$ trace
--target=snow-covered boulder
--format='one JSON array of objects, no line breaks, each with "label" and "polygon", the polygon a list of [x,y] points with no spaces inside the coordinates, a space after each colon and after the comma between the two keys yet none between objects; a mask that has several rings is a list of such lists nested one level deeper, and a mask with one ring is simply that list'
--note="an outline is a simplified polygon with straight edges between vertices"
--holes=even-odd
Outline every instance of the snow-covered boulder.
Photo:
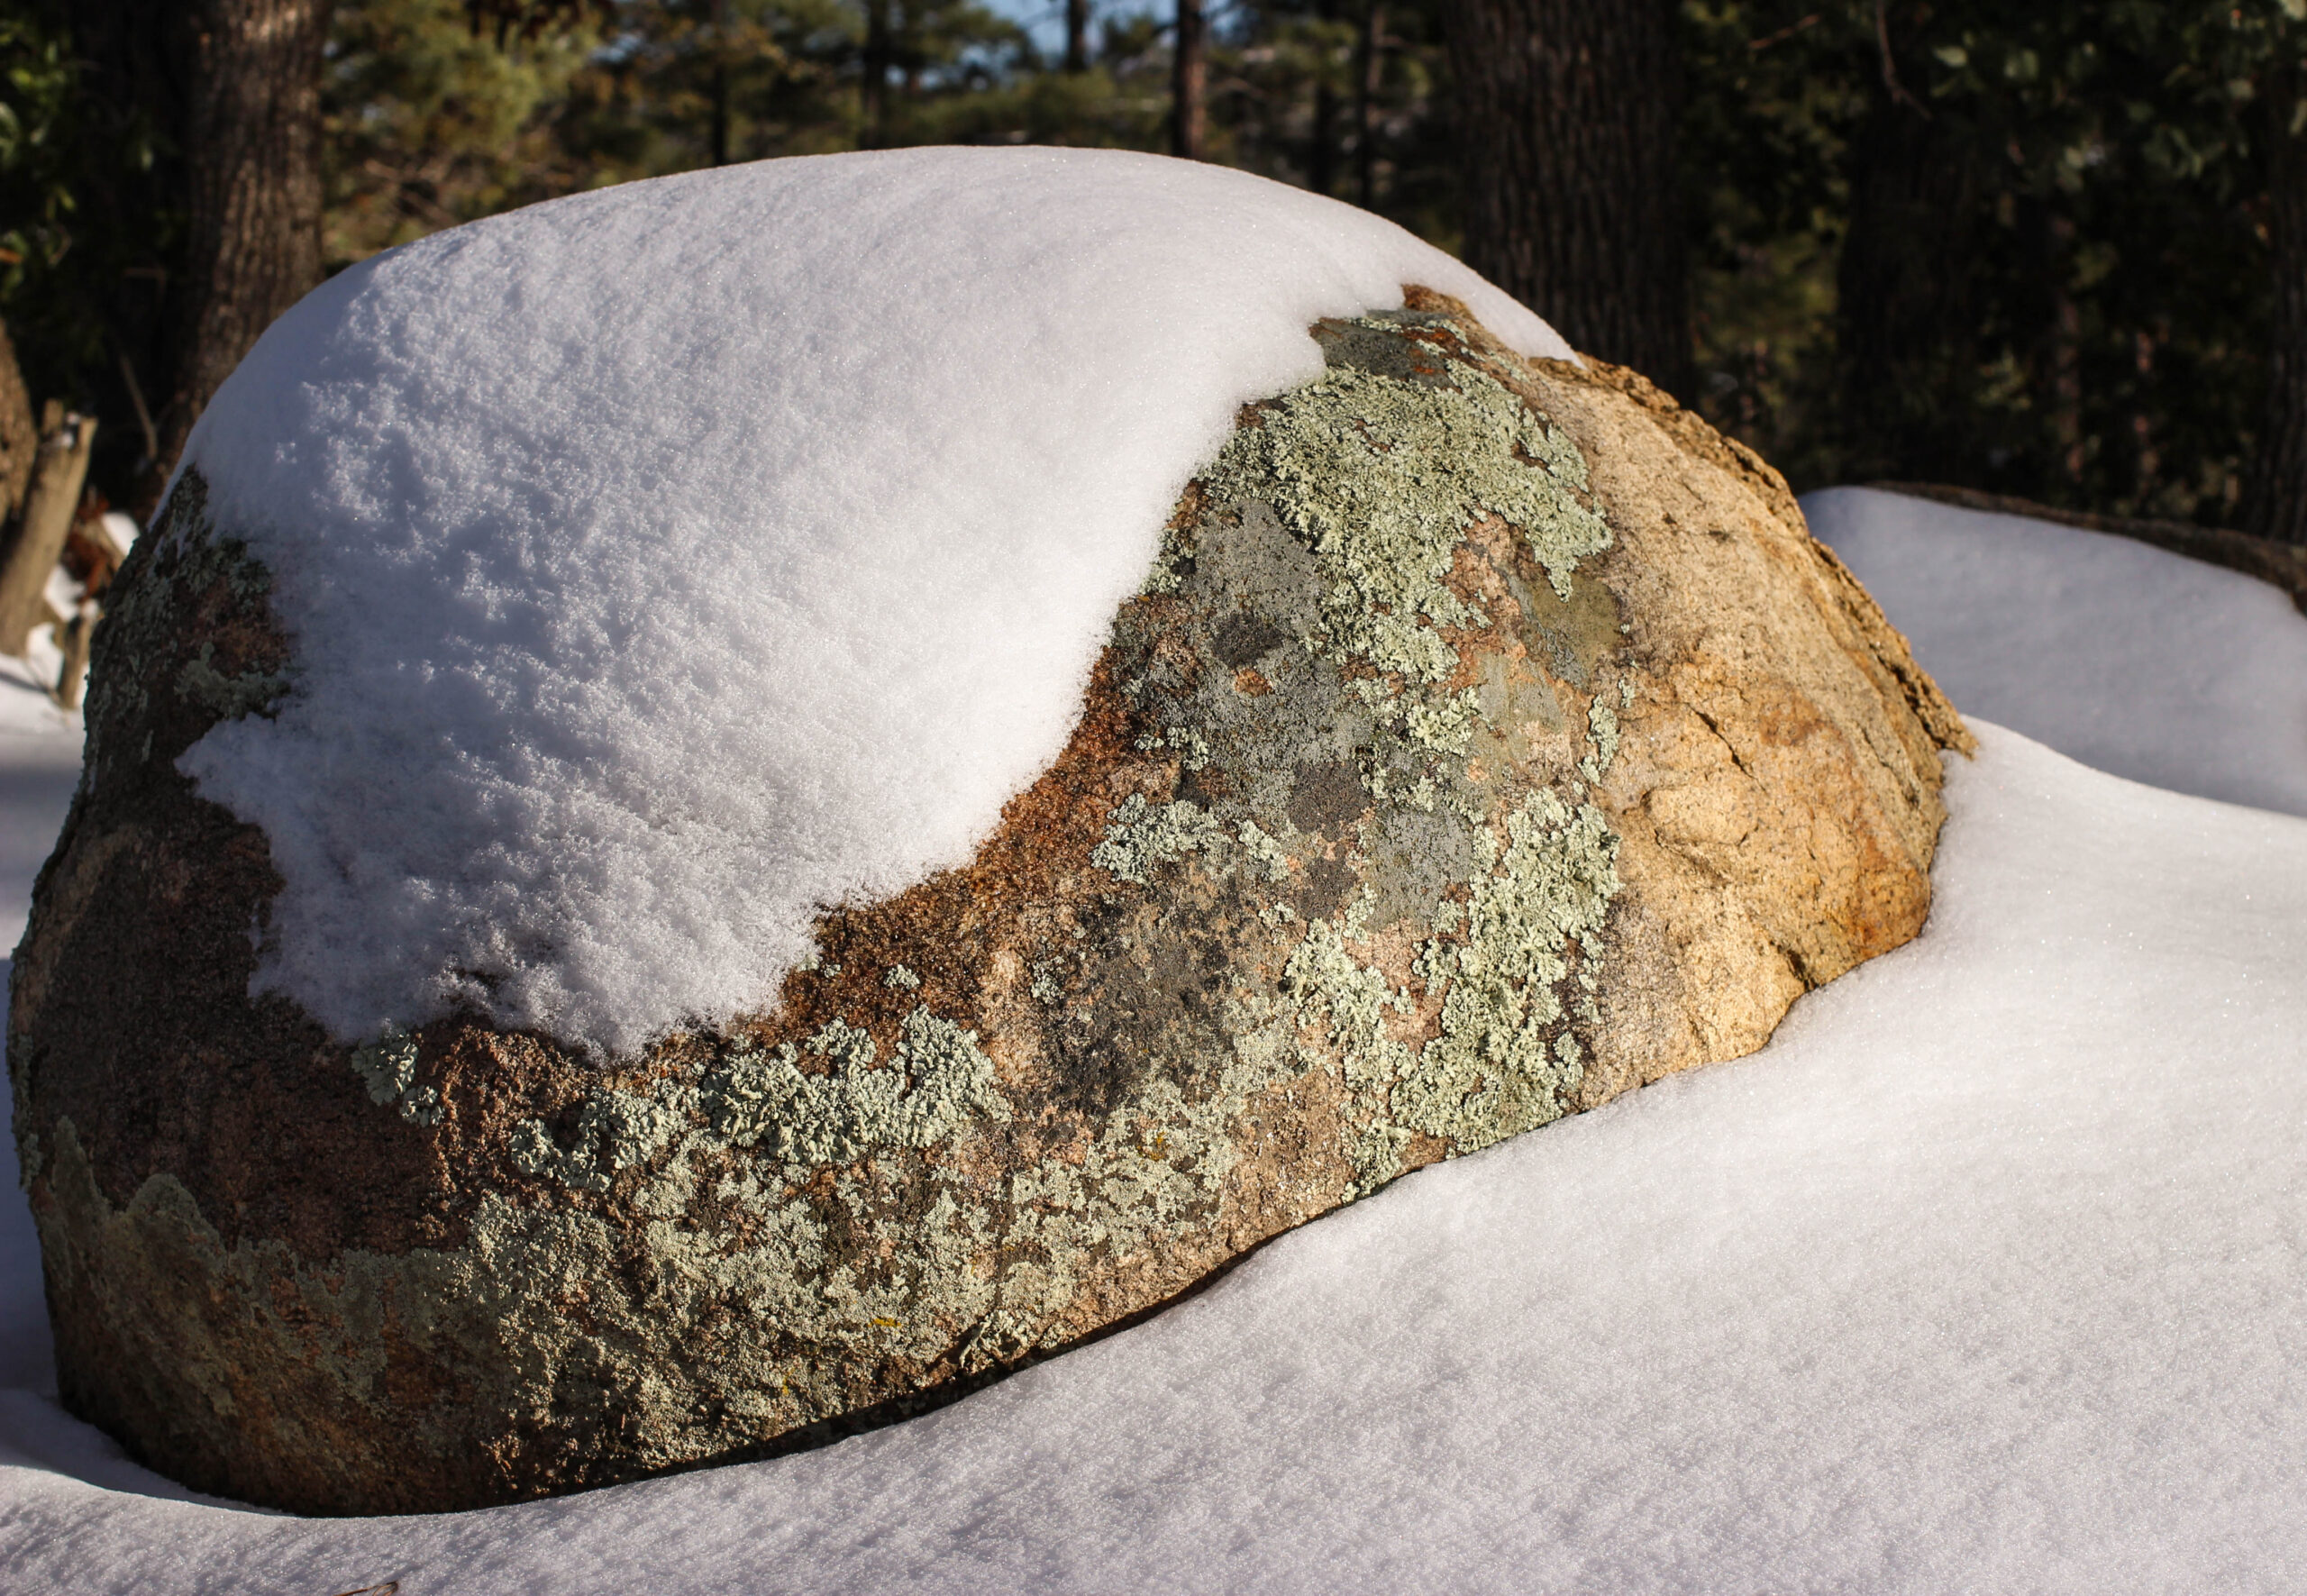
[{"label": "snow-covered boulder", "polygon": [[[161,518],[117,580],[90,688],[88,771],[14,966],[9,1056],[66,1400],[173,1476],[224,1495],[327,1512],[456,1509],[805,1444],[913,1411],[1166,1301],[1257,1244],[1433,1161],[1472,1151],[1687,1066],[1757,1048],[1801,992],[1913,935],[1927,912],[1943,750],[1967,734],[1769,469],[1625,371],[1583,364],[1459,266],[1359,214],[1234,175],[1134,158],[939,152],[765,167],[537,208],[347,273],[281,324],[219,397]],[[934,390],[952,366],[1040,338],[1045,358],[953,425],[814,426],[767,354],[816,360],[824,406],[896,366]],[[616,359],[634,287],[720,318],[643,382]],[[775,212],[781,248],[846,294],[784,282],[811,314],[794,323],[744,275],[747,205]],[[922,285],[983,277],[991,326],[912,323]],[[482,295],[533,337],[424,338],[423,315]],[[704,389],[724,406],[720,436],[634,401]],[[1229,281],[1163,261],[1223,239]]]}]

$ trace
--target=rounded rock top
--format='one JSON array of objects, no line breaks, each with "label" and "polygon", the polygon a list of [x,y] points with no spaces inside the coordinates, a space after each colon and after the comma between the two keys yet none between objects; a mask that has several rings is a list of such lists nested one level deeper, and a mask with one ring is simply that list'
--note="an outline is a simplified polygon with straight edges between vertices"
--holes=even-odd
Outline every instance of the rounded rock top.
[{"label": "rounded rock top", "polygon": [[[1416,1171],[1764,1042],[1803,991],[1914,935],[1928,912],[1944,751],[1968,734],[1767,466],[1629,372],[1538,350],[1536,323],[1378,223],[1250,180],[1154,160],[935,154],[796,165],[794,183],[893,172],[902,203],[824,223],[812,260],[943,226],[1003,260],[1034,205],[1081,202],[1017,267],[1056,331],[993,301],[964,253],[924,275],[899,338],[801,272],[814,320],[752,308],[754,361],[688,360],[702,288],[657,273],[667,342],[610,328],[616,373],[570,315],[562,388],[507,355],[393,362],[430,300],[351,284],[285,335],[295,375],[247,378],[123,570],[94,645],[87,771],[12,970],[8,1057],[66,1402],[166,1473],[214,1493],[323,1513],[450,1510],[780,1452],[914,1414],[1168,1302],[1253,1246]],[[679,201],[736,262],[784,202],[719,176],[497,223],[679,253],[635,221]],[[476,339],[585,274],[528,269],[475,229],[371,268],[452,278]],[[570,445],[602,394],[725,388],[749,369],[794,407],[713,427],[711,407],[604,415],[626,453]],[[407,420],[445,371],[467,374],[442,415],[514,415],[487,450]],[[1129,233],[1165,205],[1263,266],[1204,262],[1199,236]],[[975,187],[948,209],[919,192],[926,173],[1017,175],[1006,209]],[[816,462],[800,486],[731,463],[786,449]],[[860,400],[830,429],[799,398],[821,388]],[[764,481],[769,508],[697,484]],[[1413,271],[1487,296],[1482,314]],[[524,370],[517,396],[473,375]]]},{"label": "rounded rock top", "polygon": [[803,958],[821,906],[885,898],[968,857],[1001,812],[1062,750],[1115,606],[1144,580],[1177,492],[1223,442],[1237,408],[1319,373],[1314,321],[1398,305],[1409,282],[1453,293],[1523,353],[1570,353],[1546,325],[1453,260],[1364,211],[1226,169],[1121,152],[940,149],[782,160],[633,184],[478,222],[371,259],[331,279],[271,328],[205,414],[186,451],[214,524],[271,574],[271,610],[296,660],[264,716],[221,724],[183,758],[202,793],[264,830],[283,883],[258,977],[350,1042],[464,1008],[606,1053],[761,1005]]}]

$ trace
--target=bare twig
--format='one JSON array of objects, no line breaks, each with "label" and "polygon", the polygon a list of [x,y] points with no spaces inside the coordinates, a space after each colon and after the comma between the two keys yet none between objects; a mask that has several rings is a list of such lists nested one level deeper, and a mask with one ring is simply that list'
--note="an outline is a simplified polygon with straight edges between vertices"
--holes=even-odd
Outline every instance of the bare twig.
[{"label": "bare twig", "polygon": [[1746,47],[1750,52],[1759,52],[1788,40],[1822,21],[1822,13],[1812,13],[1790,24],[1766,35],[1747,41]]},{"label": "bare twig", "polygon": [[160,456],[160,444],[154,422],[134,371],[132,363],[124,350],[118,352],[119,366],[145,442],[145,459],[156,461]]},{"label": "bare twig", "polygon": [[1898,76],[1892,50],[1887,15],[1887,0],[1875,0],[1874,14],[1883,82],[1893,102],[1906,104],[1926,120],[1930,120],[1931,113],[1904,88]]}]

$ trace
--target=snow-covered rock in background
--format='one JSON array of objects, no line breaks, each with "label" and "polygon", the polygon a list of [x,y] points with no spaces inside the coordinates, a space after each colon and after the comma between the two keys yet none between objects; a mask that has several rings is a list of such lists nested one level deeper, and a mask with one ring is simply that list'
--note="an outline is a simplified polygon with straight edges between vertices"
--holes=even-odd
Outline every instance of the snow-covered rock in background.
[{"label": "snow-covered rock in background", "polygon": [[2284,592],[2257,579],[2119,537],[2020,516],[1984,513],[1882,490],[1846,488],[1811,493],[1801,501],[1815,534],[1835,549],[1910,639],[1917,658],[1963,710],[2003,724],[2093,767],[2163,788],[2307,816],[2307,621]]},{"label": "snow-covered rock in background", "polygon": [[134,519],[122,512],[107,511],[99,519],[100,531],[117,560],[124,560],[133,546],[140,530]]}]

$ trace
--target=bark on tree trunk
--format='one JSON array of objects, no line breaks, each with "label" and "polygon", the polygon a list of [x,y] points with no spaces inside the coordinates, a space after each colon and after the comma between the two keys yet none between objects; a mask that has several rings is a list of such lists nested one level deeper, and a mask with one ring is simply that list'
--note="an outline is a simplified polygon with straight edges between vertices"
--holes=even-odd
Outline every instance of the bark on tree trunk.
[{"label": "bark on tree trunk", "polygon": [[0,324],[0,525],[14,516],[29,485],[39,444],[39,434],[30,397],[5,325]]},{"label": "bark on tree trunk", "polygon": [[165,339],[166,398],[156,419],[160,448],[136,496],[140,512],[149,514],[202,409],[264,329],[321,279],[321,77],[329,13],[328,0],[195,0],[170,16],[180,33],[186,92],[181,135],[188,223],[182,254],[169,285]]},{"label": "bark on tree trunk", "polygon": [[1201,160],[1205,145],[1206,114],[1206,90],[1205,21],[1202,0],[1177,0],[1173,59],[1173,107],[1172,123],[1172,152],[1188,160]]},{"label": "bark on tree trunk", "polygon": [[1846,479],[1959,482],[1974,479],[1979,465],[1963,431],[1977,361],[1972,279],[1980,214],[1978,187],[1967,141],[1892,86],[1889,71],[1854,144],[1849,221],[1838,273],[1837,384],[1847,456],[1842,465]]},{"label": "bark on tree trunk", "polygon": [[1384,8],[1379,0],[1366,0],[1359,44],[1356,104],[1356,201],[1364,209],[1375,209],[1375,105],[1382,71],[1381,42],[1384,25]]},{"label": "bark on tree trunk", "polygon": [[99,468],[124,507],[142,517],[150,494],[165,473],[153,410],[170,392],[169,290],[181,273],[186,203],[184,133],[188,89],[182,7],[169,0],[46,0],[46,10],[69,30],[72,54],[80,63],[78,130],[87,155],[75,196],[78,221],[90,237],[108,239],[123,269],[105,272],[95,285],[121,383],[103,382],[91,396],[99,414],[114,420],[99,444]]},{"label": "bark on tree trunk", "polygon": [[710,86],[711,104],[709,132],[709,153],[711,164],[716,168],[729,164],[730,95],[727,38],[727,0],[713,0],[712,14],[714,59]]},{"label": "bark on tree trunk", "polygon": [[62,656],[54,697],[59,707],[68,711],[80,707],[95,626],[101,616],[101,607],[96,599],[84,599],[74,615],[68,618],[62,629],[59,643]]},{"label": "bark on tree trunk", "polygon": [[31,630],[48,617],[44,590],[50,575],[56,568],[81,498],[96,431],[96,421],[76,415],[61,415],[50,402],[56,424],[46,426],[23,510],[0,556],[0,653],[22,656]]},{"label": "bark on tree trunk", "polygon": [[1588,0],[1450,0],[1445,8],[1451,68],[1457,87],[1467,182],[1465,259],[1472,265],[1545,316],[1577,348],[1634,367],[1673,393],[1690,396],[1691,359],[1674,131],[1680,73],[1669,0],[1599,5]]},{"label": "bark on tree trunk", "polygon": [[889,0],[867,0],[867,31],[862,59],[861,106],[864,126],[861,141],[866,148],[880,148],[886,141],[888,80],[891,59],[891,32],[889,14]]},{"label": "bark on tree trunk", "polygon": [[2275,72],[2263,100],[2266,126],[2269,228],[2275,309],[2267,402],[2251,477],[2246,527],[2254,534],[2288,543],[2307,545],[2307,133],[2294,131],[2307,87],[2307,67],[2294,59]]},{"label": "bark on tree trunk", "polygon": [[[1336,186],[1337,97],[1330,79],[1329,43],[1326,34],[1322,48],[1323,62],[1316,77],[1307,166],[1309,189],[1327,197]],[[1318,19],[1325,24],[1336,21],[1336,0],[1321,0],[1317,8]]]},{"label": "bark on tree trunk", "polygon": [[1088,31],[1090,20],[1090,0],[1067,0],[1065,11],[1066,40],[1063,68],[1067,73],[1079,74],[1088,70]]}]

